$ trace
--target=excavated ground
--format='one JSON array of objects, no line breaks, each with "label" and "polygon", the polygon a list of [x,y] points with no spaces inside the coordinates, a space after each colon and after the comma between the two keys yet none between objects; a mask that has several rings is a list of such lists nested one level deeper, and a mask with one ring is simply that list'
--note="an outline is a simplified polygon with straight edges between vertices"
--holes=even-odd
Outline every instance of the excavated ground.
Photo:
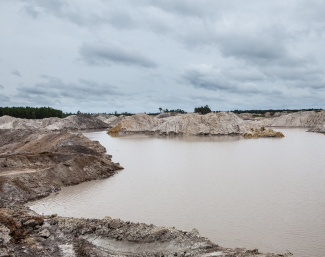
[{"label": "excavated ground", "polygon": [[284,255],[268,254],[259,254],[257,250],[235,249],[222,248],[199,235],[198,231],[194,229],[190,232],[181,231],[176,229],[122,221],[108,217],[101,219],[83,219],[60,217],[56,215],[46,216],[40,215],[23,206],[22,203],[44,197],[64,186],[74,185],[89,180],[106,178],[113,175],[123,167],[111,161],[111,156],[105,154],[106,150],[99,142],[90,140],[81,134],[73,134],[66,131],[54,132],[49,132],[38,130],[0,130],[0,256],[136,256],[199,256],[203,257],[214,256],[266,256],[270,257],[279,256],[291,256],[290,252]]}]

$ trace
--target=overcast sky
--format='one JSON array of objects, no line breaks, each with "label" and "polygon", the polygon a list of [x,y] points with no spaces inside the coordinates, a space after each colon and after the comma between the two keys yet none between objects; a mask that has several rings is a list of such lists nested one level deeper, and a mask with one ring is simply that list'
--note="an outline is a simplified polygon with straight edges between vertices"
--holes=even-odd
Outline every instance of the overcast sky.
[{"label": "overcast sky", "polygon": [[213,110],[284,108],[325,108],[325,0],[274,0],[270,1],[252,0],[62,0],[0,0],[0,106],[50,106],[64,111],[101,112],[125,111],[132,112],[157,112],[159,107],[171,109],[180,108],[192,112],[195,107],[208,104]]}]

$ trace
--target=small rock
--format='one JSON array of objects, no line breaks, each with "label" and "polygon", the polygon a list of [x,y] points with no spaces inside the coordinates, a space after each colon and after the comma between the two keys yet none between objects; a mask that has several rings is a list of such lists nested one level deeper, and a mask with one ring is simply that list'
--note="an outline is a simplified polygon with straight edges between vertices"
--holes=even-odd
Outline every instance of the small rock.
[{"label": "small rock", "polygon": [[39,234],[41,237],[48,238],[50,235],[50,233],[48,229],[43,229],[43,230],[39,232]]},{"label": "small rock", "polygon": [[29,220],[23,223],[24,226],[33,227],[34,227],[39,224],[36,220],[32,219]]}]

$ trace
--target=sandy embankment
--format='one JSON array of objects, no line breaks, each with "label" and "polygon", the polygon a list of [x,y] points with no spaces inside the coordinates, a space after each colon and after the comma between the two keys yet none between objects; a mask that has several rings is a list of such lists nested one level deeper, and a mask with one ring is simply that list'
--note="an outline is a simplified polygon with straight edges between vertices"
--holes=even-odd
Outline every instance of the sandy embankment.
[{"label": "sandy embankment", "polygon": [[299,111],[301,112],[290,113],[279,117],[262,119],[257,121],[248,121],[248,124],[255,126],[276,127],[286,127],[309,128],[308,132],[316,132],[325,133],[325,111]]}]

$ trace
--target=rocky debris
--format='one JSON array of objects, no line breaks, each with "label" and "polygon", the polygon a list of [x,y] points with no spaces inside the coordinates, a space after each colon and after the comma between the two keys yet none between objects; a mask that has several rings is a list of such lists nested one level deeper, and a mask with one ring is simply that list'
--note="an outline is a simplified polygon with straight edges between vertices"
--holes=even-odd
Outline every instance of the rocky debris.
[{"label": "rocky debris", "polygon": [[243,136],[246,138],[252,138],[269,137],[275,137],[280,138],[284,137],[283,133],[274,131],[272,130],[268,130],[263,127],[259,128],[261,129],[256,129],[252,128],[244,133]]},{"label": "rocky debris", "polygon": [[316,112],[314,111],[301,111],[299,112],[292,113],[285,115],[283,115],[277,118],[265,119],[258,121],[251,121],[251,123],[249,124],[254,124],[259,126],[272,127],[300,127],[313,128],[325,123],[325,111]]},{"label": "rocky debris", "polygon": [[44,229],[41,231],[39,233],[40,236],[46,238],[50,237],[51,234],[49,230],[45,228],[46,229]]},{"label": "rocky debris", "polygon": [[0,209],[0,256],[30,256],[41,257],[46,256],[50,257],[94,256],[106,257],[111,256],[105,251],[85,240],[74,236],[73,234],[64,233],[57,227],[59,226],[49,224],[49,219],[41,216],[21,205],[12,205],[8,207]]},{"label": "rocky debris", "polygon": [[48,133],[43,131],[36,130],[24,132],[16,130],[11,131],[5,130],[0,131],[0,204],[4,205],[13,202],[24,202],[46,196],[53,192],[58,191],[63,186],[73,185],[85,181],[109,177],[115,174],[117,170],[122,168],[119,164],[113,163],[110,155],[105,155],[106,149],[99,142],[90,140],[81,134],[73,134],[66,131]]}]

